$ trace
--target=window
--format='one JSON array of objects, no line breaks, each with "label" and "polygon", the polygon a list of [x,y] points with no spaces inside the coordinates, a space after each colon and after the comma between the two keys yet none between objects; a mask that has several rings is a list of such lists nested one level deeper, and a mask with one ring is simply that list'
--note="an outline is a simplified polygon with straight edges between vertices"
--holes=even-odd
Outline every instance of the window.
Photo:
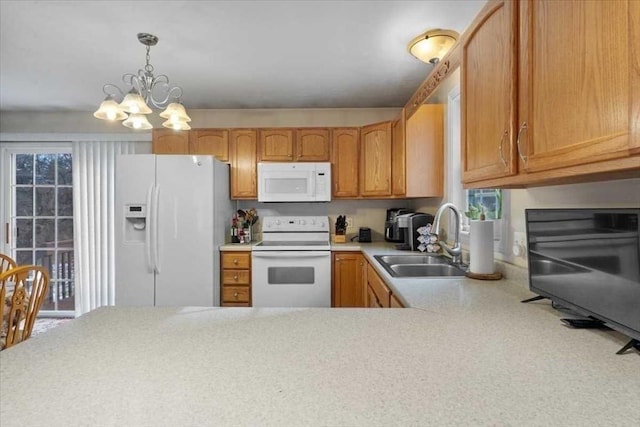
[{"label": "window", "polygon": [[50,284],[48,294],[41,309],[41,315],[72,315],[75,311],[75,289],[73,209],[72,160],[71,150],[46,146],[36,149],[30,144],[15,144],[3,151],[3,170],[8,171],[3,177],[4,222],[9,226],[9,236],[5,236],[5,250],[13,256],[19,264],[33,264],[45,266],[50,273]]}]

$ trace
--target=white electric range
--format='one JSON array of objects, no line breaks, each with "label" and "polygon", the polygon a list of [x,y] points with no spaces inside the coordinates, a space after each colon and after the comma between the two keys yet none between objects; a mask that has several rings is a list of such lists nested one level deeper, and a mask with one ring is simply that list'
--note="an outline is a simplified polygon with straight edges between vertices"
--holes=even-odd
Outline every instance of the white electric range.
[{"label": "white electric range", "polygon": [[329,218],[325,216],[275,216],[264,217],[262,231],[263,241],[252,248],[252,302],[254,307],[331,307],[331,258]]}]

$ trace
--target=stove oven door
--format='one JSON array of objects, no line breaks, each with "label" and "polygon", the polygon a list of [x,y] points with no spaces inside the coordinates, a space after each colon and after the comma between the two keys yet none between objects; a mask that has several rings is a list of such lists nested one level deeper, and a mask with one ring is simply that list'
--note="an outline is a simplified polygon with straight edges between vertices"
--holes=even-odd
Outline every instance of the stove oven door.
[{"label": "stove oven door", "polygon": [[331,307],[331,251],[259,251],[253,250],[252,255],[252,302],[254,307]]}]

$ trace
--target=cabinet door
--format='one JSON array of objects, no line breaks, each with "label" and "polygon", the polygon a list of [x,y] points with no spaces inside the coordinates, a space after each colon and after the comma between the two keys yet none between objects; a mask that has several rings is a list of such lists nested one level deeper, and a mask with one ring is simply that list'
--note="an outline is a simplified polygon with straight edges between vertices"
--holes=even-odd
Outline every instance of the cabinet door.
[{"label": "cabinet door", "polygon": [[290,129],[261,129],[259,132],[259,142],[258,146],[259,158],[260,161],[293,161],[293,131]]},{"label": "cabinet door", "polygon": [[155,154],[189,154],[189,132],[185,131],[177,131],[169,129],[154,129],[152,132],[152,152]]},{"label": "cabinet door", "polygon": [[364,258],[362,254],[355,252],[337,252],[333,254],[334,262],[333,278],[334,290],[334,307],[365,307]]},{"label": "cabinet door", "polygon": [[640,139],[637,133],[634,140],[631,128],[635,109],[636,126],[640,126],[640,37],[636,34],[640,27],[640,6],[636,0],[610,0],[606,1],[529,1],[520,3],[520,71],[519,111],[521,168],[527,172],[543,171],[626,157],[640,146]]},{"label": "cabinet door", "polygon": [[404,108],[401,117],[393,121],[392,126],[392,196],[404,196],[406,193],[406,168],[405,125],[405,119]]},{"label": "cabinet door", "polygon": [[353,198],[358,197],[359,189],[359,149],[360,145],[358,129],[350,128],[332,129],[332,147],[331,152],[332,174],[333,187],[332,198]]},{"label": "cabinet door", "polygon": [[230,135],[229,147],[230,149],[231,171],[230,183],[232,199],[257,199],[257,136],[255,130],[231,130]]},{"label": "cabinet door", "polygon": [[444,140],[443,136],[444,122],[444,109],[442,104],[426,104],[419,107],[406,122],[406,197],[442,197],[444,193]]},{"label": "cabinet door", "polygon": [[361,128],[360,185],[360,195],[366,197],[391,196],[391,122],[384,122],[367,126]]},{"label": "cabinet door", "polygon": [[190,154],[214,155],[219,160],[225,162],[229,161],[229,133],[227,129],[191,130],[190,141]]},{"label": "cabinet door", "polygon": [[366,274],[368,287],[372,290],[376,297],[379,306],[386,308],[390,307],[390,302],[391,292],[384,282],[380,277],[373,267],[369,264],[367,264],[367,272]]},{"label": "cabinet door", "polygon": [[390,298],[390,308],[404,308],[404,306],[400,300],[394,295],[392,294]]},{"label": "cabinet door", "polygon": [[[518,172],[515,152],[516,104],[516,87],[515,83],[516,63],[516,41],[517,3],[507,0],[493,2],[482,18],[476,21],[475,26],[467,30],[462,46],[461,89],[463,95],[461,108],[462,122],[462,148],[463,182],[471,182],[485,179],[509,176]],[[557,49],[554,43],[546,49]]]},{"label": "cabinet door", "polygon": [[296,130],[296,146],[295,155],[296,161],[321,161],[325,162],[330,160],[330,139],[329,130],[325,128],[321,129],[300,129]]},{"label": "cabinet door", "polygon": [[383,308],[383,307],[378,300],[376,295],[372,288],[369,286],[367,286],[367,302],[366,306],[369,308]]}]

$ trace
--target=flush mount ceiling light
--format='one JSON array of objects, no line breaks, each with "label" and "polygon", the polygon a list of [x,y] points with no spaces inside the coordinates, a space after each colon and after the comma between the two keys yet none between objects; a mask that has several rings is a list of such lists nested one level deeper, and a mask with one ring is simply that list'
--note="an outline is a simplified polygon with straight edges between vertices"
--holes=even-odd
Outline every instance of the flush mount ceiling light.
[{"label": "flush mount ceiling light", "polygon": [[449,51],[460,35],[455,31],[451,30],[433,29],[426,32],[418,36],[411,41],[407,48],[410,54],[422,61],[427,63],[436,64]]},{"label": "flush mount ceiling light", "polygon": [[[118,86],[108,83],[103,86],[103,92],[107,96],[93,116],[99,119],[108,120],[124,120],[122,125],[134,129],[149,129],[153,127],[145,115],[152,113],[150,105],[156,108],[167,108],[159,115],[167,120],[161,125],[176,130],[187,130],[191,128],[188,124],[191,120],[181,102],[181,97],[183,92],[181,86],[169,86],[169,78],[165,75],[154,76],[153,72],[154,68],[150,63],[150,48],[158,43],[158,37],[147,33],[137,33],[139,42],[146,46],[146,64],[143,69],[139,69],[137,75],[129,73],[123,74],[122,79],[123,83],[131,88],[125,93]],[[119,98],[123,100],[119,103],[115,100]]]}]

